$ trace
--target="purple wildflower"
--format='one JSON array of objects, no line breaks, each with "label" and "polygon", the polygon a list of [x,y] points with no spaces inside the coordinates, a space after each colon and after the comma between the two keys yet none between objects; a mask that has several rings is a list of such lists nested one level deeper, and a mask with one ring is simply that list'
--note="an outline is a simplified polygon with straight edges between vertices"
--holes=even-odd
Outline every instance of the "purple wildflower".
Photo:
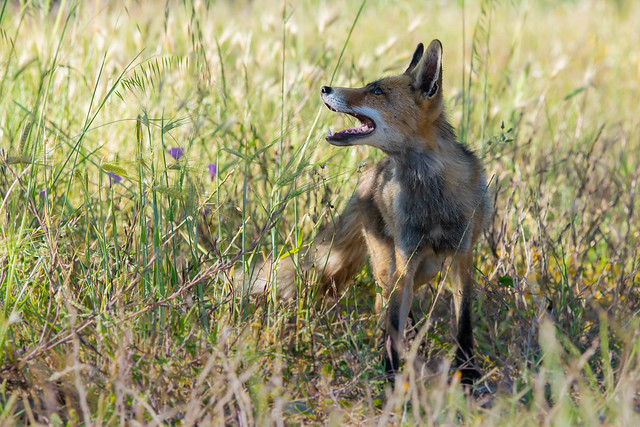
[{"label": "purple wildflower", "polygon": [[112,185],[114,181],[117,183],[118,183],[122,181],[122,177],[112,172],[107,172],[108,175],[110,179],[110,185]]},{"label": "purple wildflower", "polygon": [[184,151],[184,149],[179,147],[174,147],[167,149],[167,153],[171,155],[175,160],[179,160],[182,156]]},{"label": "purple wildflower", "polygon": [[217,170],[217,164],[216,164],[213,163],[208,165],[208,169],[210,177],[213,180],[215,178]]},{"label": "purple wildflower", "polygon": [[206,216],[211,213],[211,210],[209,206],[205,206],[204,208],[204,212],[203,212],[205,216]]},{"label": "purple wildflower", "polygon": [[42,189],[39,191],[39,195],[42,199],[46,198],[47,193],[46,189]]}]

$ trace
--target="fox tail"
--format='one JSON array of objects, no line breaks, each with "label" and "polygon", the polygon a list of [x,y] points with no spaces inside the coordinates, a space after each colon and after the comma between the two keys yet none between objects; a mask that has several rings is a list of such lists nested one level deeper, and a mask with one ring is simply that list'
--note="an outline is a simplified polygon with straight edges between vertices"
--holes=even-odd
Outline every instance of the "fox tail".
[{"label": "fox tail", "polygon": [[336,296],[340,292],[363,264],[367,254],[367,250],[362,231],[362,219],[359,213],[357,203],[354,196],[349,202],[344,212],[321,230],[312,244],[307,247],[297,262],[292,254],[287,255],[278,261],[274,271],[272,257],[259,263],[247,274],[243,272],[238,274],[235,280],[236,284],[235,288],[244,294],[248,291],[252,295],[264,295],[275,289],[278,299],[287,300],[294,298],[297,291],[295,277],[300,276],[305,284],[317,283],[318,287],[317,294],[321,296],[332,291]]}]

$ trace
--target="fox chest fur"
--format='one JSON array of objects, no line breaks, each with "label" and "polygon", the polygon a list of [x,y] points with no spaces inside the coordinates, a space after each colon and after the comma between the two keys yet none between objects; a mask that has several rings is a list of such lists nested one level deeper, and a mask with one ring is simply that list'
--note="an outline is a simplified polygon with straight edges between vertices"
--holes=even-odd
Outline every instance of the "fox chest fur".
[{"label": "fox chest fur", "polygon": [[378,231],[390,239],[407,255],[431,248],[435,253],[446,254],[459,250],[465,252],[470,249],[471,241],[470,233],[466,233],[470,218],[463,208],[462,200],[445,185],[445,178],[427,153],[414,153],[403,157],[385,157],[376,165],[365,172],[358,186],[357,193],[358,202],[367,214],[378,217]]}]

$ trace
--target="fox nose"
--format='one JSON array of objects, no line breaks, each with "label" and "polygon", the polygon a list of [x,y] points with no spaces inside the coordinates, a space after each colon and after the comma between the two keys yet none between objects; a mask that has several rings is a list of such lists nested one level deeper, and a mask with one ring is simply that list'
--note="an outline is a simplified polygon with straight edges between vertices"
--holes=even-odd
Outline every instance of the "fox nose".
[{"label": "fox nose", "polygon": [[331,93],[332,92],[332,88],[328,86],[322,86],[321,91],[322,94],[327,94],[327,95]]}]

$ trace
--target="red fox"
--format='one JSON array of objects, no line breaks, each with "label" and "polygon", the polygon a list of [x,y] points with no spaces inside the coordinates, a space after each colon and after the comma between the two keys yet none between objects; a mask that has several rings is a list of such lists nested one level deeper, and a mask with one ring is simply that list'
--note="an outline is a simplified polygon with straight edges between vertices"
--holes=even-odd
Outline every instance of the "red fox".
[{"label": "red fox", "polygon": [[[376,281],[382,290],[376,299],[376,310],[379,314],[384,308],[385,368],[392,375],[397,372],[403,345],[403,334],[416,288],[428,283],[443,267],[446,259],[450,259],[457,334],[456,364],[462,375],[462,383],[470,384],[480,376],[473,361],[472,310],[474,279],[473,247],[481,233],[491,208],[482,166],[478,158],[456,139],[455,133],[445,114],[442,90],[442,44],[434,39],[425,51],[422,43],[418,44],[408,67],[403,74],[374,81],[361,88],[321,87],[321,99],[329,110],[353,116],[362,123],[356,128],[327,133],[326,140],[336,146],[368,145],[382,150],[387,156],[363,173],[356,191],[341,216],[319,234],[298,265],[289,257],[281,260],[276,270],[278,295],[284,299],[295,296],[295,274],[315,273],[321,291],[339,290],[358,272],[368,254]],[[266,292],[274,281],[264,266],[253,276],[251,293]]]}]

